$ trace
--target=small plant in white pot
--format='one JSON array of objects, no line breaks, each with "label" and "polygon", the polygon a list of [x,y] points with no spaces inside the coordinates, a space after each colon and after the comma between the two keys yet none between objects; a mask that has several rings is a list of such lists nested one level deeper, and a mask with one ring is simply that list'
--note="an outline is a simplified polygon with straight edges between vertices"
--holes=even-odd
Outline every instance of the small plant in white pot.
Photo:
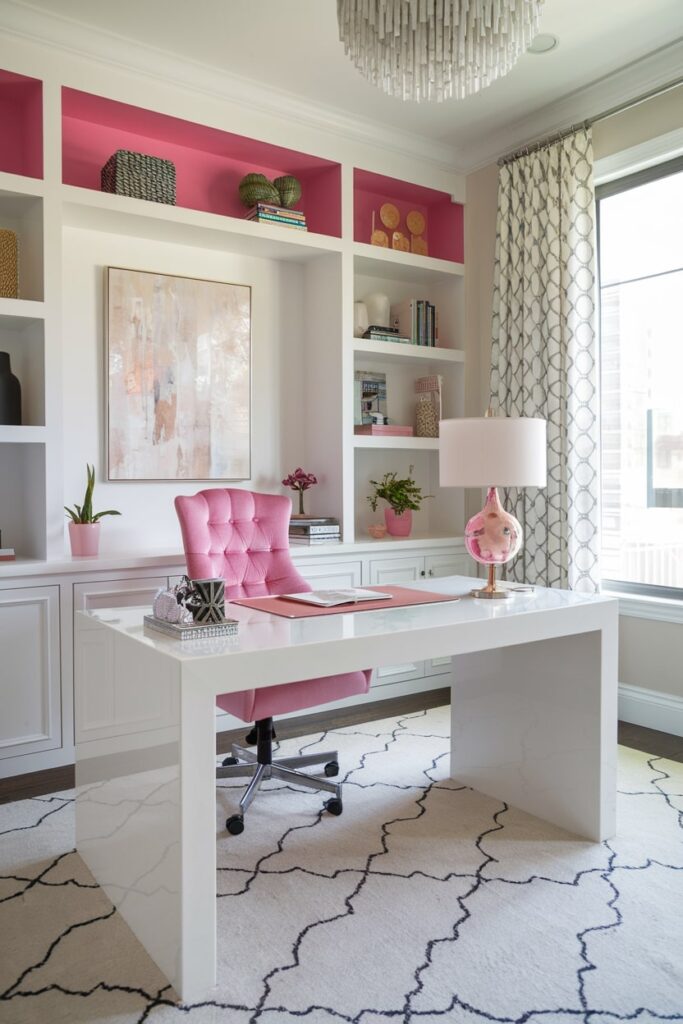
[{"label": "small plant in white pot", "polygon": [[405,478],[399,478],[397,472],[386,473],[380,481],[370,480],[375,492],[367,498],[374,513],[377,509],[379,499],[385,500],[389,506],[384,511],[387,532],[393,536],[409,536],[412,528],[412,512],[420,510],[421,502],[432,495],[423,495],[421,488],[417,485],[412,477],[413,468],[412,464],[409,468],[409,476]]},{"label": "small plant in white pot", "polygon": [[95,474],[94,467],[87,464],[87,482],[83,505],[74,504],[73,509],[65,506],[65,511],[70,518],[69,531],[72,555],[77,556],[88,556],[97,555],[99,547],[100,519],[107,515],[121,515],[117,510],[110,510],[94,513],[92,501],[95,483]]}]

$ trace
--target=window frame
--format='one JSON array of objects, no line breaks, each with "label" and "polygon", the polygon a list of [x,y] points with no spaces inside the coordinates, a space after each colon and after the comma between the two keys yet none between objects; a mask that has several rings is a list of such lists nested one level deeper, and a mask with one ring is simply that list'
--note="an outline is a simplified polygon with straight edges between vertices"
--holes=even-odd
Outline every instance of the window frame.
[{"label": "window frame", "polygon": [[[600,389],[600,403],[602,403],[602,295],[601,272],[601,224],[600,205],[603,200],[651,182],[683,172],[683,154],[636,171],[626,173],[595,185],[596,228],[597,310],[598,358]],[[660,599],[683,603],[683,588],[678,588],[605,578],[601,574],[600,584],[602,589],[626,597],[639,597]],[[603,427],[601,414],[600,419],[600,506],[602,506],[602,476],[603,454],[602,437]],[[648,444],[648,505],[651,495],[651,473],[649,443]],[[651,427],[648,420],[648,432]]]}]

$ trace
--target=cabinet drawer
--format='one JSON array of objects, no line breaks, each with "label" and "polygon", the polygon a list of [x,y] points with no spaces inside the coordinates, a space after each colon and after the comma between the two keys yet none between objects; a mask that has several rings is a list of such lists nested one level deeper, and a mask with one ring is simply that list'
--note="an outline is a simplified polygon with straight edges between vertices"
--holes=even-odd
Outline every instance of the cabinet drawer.
[{"label": "cabinet drawer", "polygon": [[0,675],[0,758],[11,757],[59,748],[62,742],[61,727],[60,647],[59,638],[59,586],[0,590],[0,647],[3,663]]},{"label": "cabinet drawer", "polygon": [[103,608],[133,606],[151,606],[157,591],[168,586],[168,576],[104,581],[74,584],[74,611],[89,611]]}]

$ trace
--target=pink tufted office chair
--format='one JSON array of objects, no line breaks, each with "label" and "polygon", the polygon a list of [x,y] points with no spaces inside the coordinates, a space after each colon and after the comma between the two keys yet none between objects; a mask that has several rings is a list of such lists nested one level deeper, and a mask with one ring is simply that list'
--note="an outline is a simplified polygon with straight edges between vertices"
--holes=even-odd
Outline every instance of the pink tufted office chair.
[{"label": "pink tufted office chair", "polygon": [[[312,589],[295,568],[289,554],[288,529],[292,502],[286,497],[227,488],[201,491],[193,496],[176,496],[175,506],[180,522],[188,575],[193,579],[224,577],[226,599],[304,592]],[[221,695],[217,697],[217,706],[246,722],[255,722],[255,726],[245,739],[248,745],[256,745],[256,753],[234,744],[231,754],[216,771],[217,778],[247,777],[251,780],[240,801],[239,813],[227,818],[226,829],[235,836],[244,830],[243,817],[263,781],[273,778],[334,794],[324,805],[334,815],[342,814],[341,786],[322,778],[309,775],[295,769],[324,763],[326,776],[338,775],[337,751],[278,759],[272,757],[273,715],[302,709],[366,692],[370,685],[371,670],[350,673]]]}]

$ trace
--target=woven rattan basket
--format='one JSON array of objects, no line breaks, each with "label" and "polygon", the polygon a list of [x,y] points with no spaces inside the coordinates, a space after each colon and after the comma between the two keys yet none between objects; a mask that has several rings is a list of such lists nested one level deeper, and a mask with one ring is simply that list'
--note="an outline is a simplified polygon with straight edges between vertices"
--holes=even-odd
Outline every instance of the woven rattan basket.
[{"label": "woven rattan basket", "polygon": [[176,175],[175,166],[172,161],[131,151],[117,150],[101,170],[101,191],[173,205],[176,203]]},{"label": "woven rattan basket", "polygon": [[11,298],[18,298],[18,245],[16,233],[12,230],[0,228],[0,297]]}]

